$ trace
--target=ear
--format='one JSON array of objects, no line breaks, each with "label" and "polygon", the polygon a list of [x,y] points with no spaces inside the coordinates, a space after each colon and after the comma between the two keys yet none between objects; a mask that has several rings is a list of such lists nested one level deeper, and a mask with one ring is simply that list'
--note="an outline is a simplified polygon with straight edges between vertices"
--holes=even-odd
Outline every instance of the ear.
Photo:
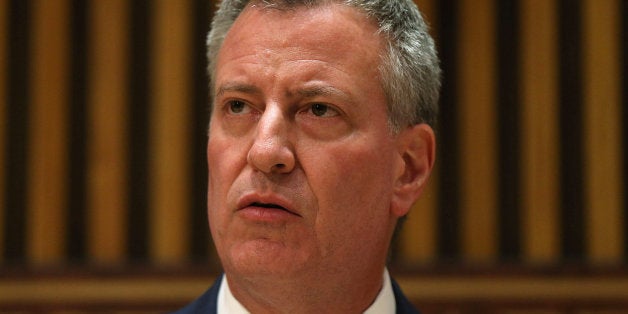
[{"label": "ear", "polygon": [[435,135],[433,130],[428,124],[419,124],[403,130],[398,136],[397,141],[397,151],[399,155],[399,160],[391,207],[392,214],[399,217],[406,215],[415,201],[418,199],[426,185],[434,165],[436,148]]}]

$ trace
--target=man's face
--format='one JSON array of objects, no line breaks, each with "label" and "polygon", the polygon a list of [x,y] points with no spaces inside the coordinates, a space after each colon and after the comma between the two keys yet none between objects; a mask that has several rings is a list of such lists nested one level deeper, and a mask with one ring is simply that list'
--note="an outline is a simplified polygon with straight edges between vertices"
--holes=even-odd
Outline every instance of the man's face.
[{"label": "man's face", "polygon": [[394,180],[400,175],[401,161],[396,150],[396,137],[390,133],[387,122],[386,99],[380,83],[378,67],[383,43],[372,23],[351,8],[332,5],[319,8],[284,11],[247,8],[238,19],[225,40],[217,61],[214,102],[208,146],[209,179],[208,214],[213,238],[227,273],[251,277],[268,275],[278,279],[353,271],[382,269],[391,233],[397,218],[390,210]]}]

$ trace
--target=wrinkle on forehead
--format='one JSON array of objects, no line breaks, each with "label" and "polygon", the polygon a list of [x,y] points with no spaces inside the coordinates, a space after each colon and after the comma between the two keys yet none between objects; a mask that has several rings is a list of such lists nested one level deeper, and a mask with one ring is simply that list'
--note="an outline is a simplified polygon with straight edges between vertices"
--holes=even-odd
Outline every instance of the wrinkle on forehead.
[{"label": "wrinkle on forehead", "polygon": [[[251,13],[251,11],[257,11],[262,15],[269,14],[277,19],[289,19],[293,21],[291,29],[276,29],[273,35],[278,39],[284,40],[286,44],[289,43],[291,38],[285,35],[290,35],[306,33],[309,31],[315,31],[321,28],[334,28],[338,26],[336,22],[337,13],[341,12],[345,20],[351,20],[352,23],[345,21],[343,27],[350,27],[343,29],[343,37],[350,39],[360,31],[368,30],[375,41],[382,41],[383,38],[379,31],[378,24],[359,9],[344,4],[327,1],[325,3],[314,7],[308,7],[300,6],[290,10],[278,10],[266,9],[254,6],[247,6],[235,22],[232,28],[236,26],[243,16]],[[318,42],[329,41],[331,38],[324,36],[318,36],[311,39],[319,39]]]},{"label": "wrinkle on forehead", "polygon": [[269,10],[252,7],[246,9],[238,18],[225,39],[216,63],[216,75],[213,87],[214,95],[230,90],[247,94],[262,95],[273,100],[329,96],[353,104],[357,107],[374,100],[381,101],[386,112],[386,102],[379,68],[381,61],[380,53],[385,42],[377,30],[377,26],[356,8],[338,4],[311,8],[305,7],[287,11]]},{"label": "wrinkle on forehead", "polygon": [[[293,10],[284,11],[264,9],[252,6],[247,7],[238,18],[227,35],[223,47],[229,46],[231,59],[237,59],[239,51],[250,53],[250,48],[255,50],[255,59],[273,60],[279,51],[289,52],[293,61],[306,60],[315,60],[319,52],[327,52],[332,51],[334,59],[328,60],[321,60],[333,65],[336,60],[357,59],[373,60],[372,68],[372,76],[380,77],[379,68],[386,41],[378,31],[377,24],[358,9],[343,4],[331,3],[312,8],[308,7],[300,7]],[[250,23],[260,25],[254,22],[262,20],[263,29],[253,29],[245,27]],[[278,20],[291,22],[291,27],[287,28]],[[345,43],[360,41],[363,45],[345,45]],[[257,41],[251,42],[250,37],[255,37]],[[342,20],[338,19],[338,14],[342,15]],[[251,47],[251,43],[258,46]],[[253,62],[257,60],[248,60]]]}]

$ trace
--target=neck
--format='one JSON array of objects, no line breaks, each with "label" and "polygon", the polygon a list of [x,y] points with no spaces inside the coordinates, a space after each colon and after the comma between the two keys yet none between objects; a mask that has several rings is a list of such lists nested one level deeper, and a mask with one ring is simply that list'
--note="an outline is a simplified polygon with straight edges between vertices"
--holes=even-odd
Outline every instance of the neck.
[{"label": "neck", "polygon": [[329,276],[308,279],[302,278],[287,280],[283,280],[276,278],[258,278],[251,280],[243,280],[237,276],[227,275],[227,279],[232,293],[237,300],[252,313],[362,313],[371,305],[377,296],[382,286],[382,275],[384,270],[383,266],[362,276],[356,276],[352,272],[353,278],[348,278],[342,274],[334,273]]}]

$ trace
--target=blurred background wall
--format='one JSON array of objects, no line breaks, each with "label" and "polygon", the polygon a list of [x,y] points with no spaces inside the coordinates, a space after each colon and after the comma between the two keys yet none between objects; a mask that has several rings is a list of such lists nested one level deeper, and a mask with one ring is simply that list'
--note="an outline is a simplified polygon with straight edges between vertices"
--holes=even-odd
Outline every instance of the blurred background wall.
[{"label": "blurred background wall", "polygon": [[[0,292],[1,306],[30,303],[15,296],[17,283],[63,280],[68,272],[71,278],[136,277],[138,272],[153,278],[184,272],[186,278],[197,278],[194,268],[209,279],[221,269],[212,247],[206,220],[206,180],[205,150],[208,113],[206,65],[204,45],[215,0],[0,0]],[[543,280],[548,275],[569,277],[575,287],[599,277],[621,281],[573,294],[567,285],[563,299],[605,295],[605,301],[626,300],[628,251],[628,0],[417,0],[438,43],[444,74],[438,141],[437,170],[425,194],[412,211],[395,247],[390,265],[409,289],[431,274],[445,272],[448,280],[473,279],[468,284],[488,273],[497,294],[501,283],[516,277]],[[431,302],[417,287],[414,299]]]},{"label": "blurred background wall", "polygon": [[27,1],[2,1],[2,104],[2,161],[4,166],[2,176],[2,260],[8,264],[42,265],[70,263],[80,264],[175,263],[206,259],[209,245],[205,214],[206,169],[204,159],[208,116],[207,81],[205,74],[204,39],[214,5],[208,1],[43,0]]}]

